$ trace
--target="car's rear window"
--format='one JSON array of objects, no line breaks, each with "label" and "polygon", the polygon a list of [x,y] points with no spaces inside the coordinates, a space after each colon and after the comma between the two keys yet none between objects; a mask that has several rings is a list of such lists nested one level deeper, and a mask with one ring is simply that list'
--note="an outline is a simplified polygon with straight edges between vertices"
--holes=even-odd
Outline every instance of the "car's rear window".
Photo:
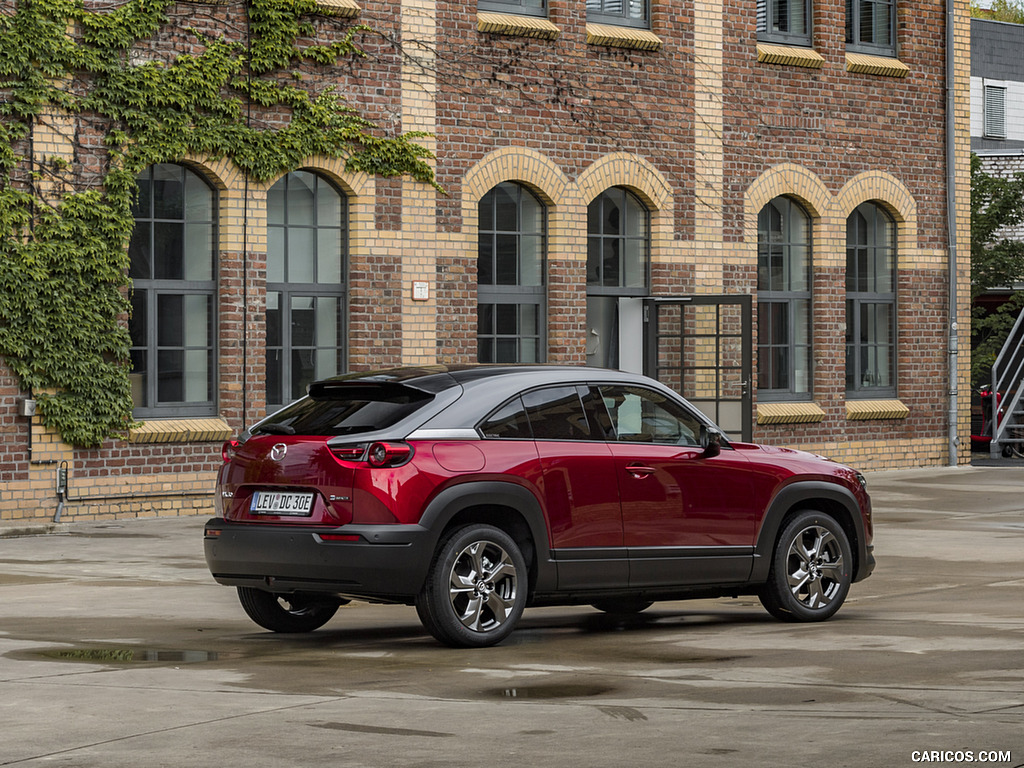
[{"label": "car's rear window", "polygon": [[433,399],[433,395],[408,387],[391,384],[369,385],[346,385],[315,388],[311,395],[288,406],[257,426],[252,432],[261,433],[331,436],[354,435],[386,429],[417,411]]}]

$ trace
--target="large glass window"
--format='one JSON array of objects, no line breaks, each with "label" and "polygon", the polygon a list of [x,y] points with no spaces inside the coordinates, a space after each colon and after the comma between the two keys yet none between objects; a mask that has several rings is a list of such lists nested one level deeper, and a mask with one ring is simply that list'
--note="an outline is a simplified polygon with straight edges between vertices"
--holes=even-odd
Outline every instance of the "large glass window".
[{"label": "large glass window", "polygon": [[309,384],[316,380],[341,373],[345,370],[345,279],[347,247],[347,201],[329,182],[311,172],[300,171],[286,175],[269,190],[267,204],[266,398],[269,411],[304,395]]},{"label": "large glass window", "polygon": [[478,9],[482,11],[546,17],[548,12],[547,0],[478,0]]},{"label": "large glass window", "polygon": [[758,39],[773,42],[811,46],[811,0],[757,0],[757,31]]},{"label": "large glass window", "polygon": [[897,9],[895,0],[846,0],[846,43],[851,49],[888,56],[896,56],[896,19]]},{"label": "large glass window", "polygon": [[758,392],[760,399],[806,399],[810,397],[811,341],[810,315],[811,293],[811,242],[810,219],[798,203],[786,197],[780,197],[773,200],[761,210],[758,219]]},{"label": "large glass window", "polygon": [[479,203],[478,276],[478,360],[483,363],[535,363],[544,361],[545,317],[545,212],[543,204],[526,188],[520,184],[505,182],[490,190]]},{"label": "large glass window", "polygon": [[847,223],[846,307],[847,313],[846,383],[848,396],[895,396],[896,324],[896,228],[895,223],[885,210],[875,203],[868,202],[861,205],[849,216]]},{"label": "large glass window", "polygon": [[587,300],[587,364],[616,369],[620,363],[619,345],[620,297],[642,297],[648,295],[650,239],[649,214],[643,203],[624,187],[613,187],[602,193],[588,206]]},{"label": "large glass window", "polygon": [[650,28],[650,5],[649,0],[586,0],[587,21],[622,26],[630,26],[644,28]]},{"label": "large glass window", "polygon": [[216,202],[213,190],[201,177],[181,165],[158,164],[138,175],[139,194],[133,210],[135,225],[129,248],[130,274],[133,284],[130,330],[133,399],[137,416],[198,416],[214,414],[216,285],[214,250],[216,239]]}]

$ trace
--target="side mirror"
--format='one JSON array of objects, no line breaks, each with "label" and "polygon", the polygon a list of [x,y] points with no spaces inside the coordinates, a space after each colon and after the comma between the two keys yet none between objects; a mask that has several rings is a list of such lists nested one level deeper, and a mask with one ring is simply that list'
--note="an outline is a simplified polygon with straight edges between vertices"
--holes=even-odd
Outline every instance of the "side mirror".
[{"label": "side mirror", "polygon": [[722,434],[717,428],[702,426],[700,432],[700,439],[703,450],[702,458],[711,458],[720,454],[721,450]]}]

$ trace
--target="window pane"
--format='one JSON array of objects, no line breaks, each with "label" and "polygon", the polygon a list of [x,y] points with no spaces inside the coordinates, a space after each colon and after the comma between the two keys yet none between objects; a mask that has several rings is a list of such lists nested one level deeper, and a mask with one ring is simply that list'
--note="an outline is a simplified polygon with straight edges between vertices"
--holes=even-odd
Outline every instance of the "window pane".
[{"label": "window pane", "polygon": [[535,440],[589,439],[591,434],[588,421],[575,387],[570,386],[543,389],[527,393],[522,396]]},{"label": "window pane", "polygon": [[186,295],[184,299],[185,316],[184,321],[184,345],[190,347],[207,347],[211,345],[210,297],[206,295]]},{"label": "window pane", "polygon": [[317,282],[321,284],[340,284],[342,280],[342,265],[343,259],[342,250],[343,242],[341,229],[318,229],[317,236]]},{"label": "window pane", "polygon": [[285,283],[285,229],[281,227],[268,227],[267,260],[267,275],[266,279],[268,283]]},{"label": "window pane", "polygon": [[495,362],[500,363],[518,363],[518,344],[516,339],[502,338],[495,339]]},{"label": "window pane", "polygon": [[184,279],[191,281],[208,281],[213,280],[213,222],[208,222],[186,224],[185,229]]},{"label": "window pane", "polygon": [[493,237],[490,233],[480,233],[478,237],[478,261],[477,265],[478,273],[478,283],[482,285],[494,285],[494,260]]},{"label": "window pane", "polygon": [[517,285],[517,237],[513,234],[500,234],[495,237],[496,259],[496,275],[495,284],[502,285]]},{"label": "window pane", "polygon": [[187,171],[185,175],[185,188],[184,217],[186,221],[195,222],[212,222],[214,217],[213,206],[213,195],[209,186],[196,174]]},{"label": "window pane", "polygon": [[647,257],[646,240],[630,239],[625,241],[626,250],[625,259],[625,275],[624,282],[627,287],[644,288],[647,284]]},{"label": "window pane", "polygon": [[152,277],[152,255],[151,248],[152,226],[149,222],[140,221],[135,224],[129,247],[129,253],[130,265],[129,274],[132,279],[148,279]]},{"label": "window pane", "polygon": [[500,304],[495,306],[496,316],[496,333],[500,335],[517,335],[518,331],[517,312],[517,306],[513,304]]},{"label": "window pane", "polygon": [[154,246],[155,278],[163,280],[180,280],[184,278],[183,250],[184,240],[184,223],[176,223],[158,222],[153,224],[154,232]]},{"label": "window pane", "polygon": [[266,321],[266,345],[269,347],[280,347],[283,343],[283,337],[282,314],[280,304],[281,298],[281,294],[276,292],[267,292],[267,298]]},{"label": "window pane", "polygon": [[210,399],[210,360],[211,352],[205,349],[190,349],[185,351],[185,362],[184,383],[185,387],[184,398],[185,402],[204,402]]},{"label": "window pane", "polygon": [[315,328],[314,298],[310,297],[297,297],[293,296],[291,300],[291,341],[293,347],[310,347],[314,346]]},{"label": "window pane", "polygon": [[157,343],[159,347],[180,347],[184,345],[184,326],[183,319],[184,295],[174,295],[162,294],[157,296]]},{"label": "window pane", "polygon": [[282,405],[284,401],[283,390],[283,374],[282,353],[280,349],[268,349],[266,353],[266,399],[268,406]]},{"label": "window pane", "polygon": [[286,179],[281,179],[271,187],[268,192],[267,203],[267,220],[269,225],[285,225],[285,201]]},{"label": "window pane", "polygon": [[287,261],[288,267],[287,274],[289,282],[309,284],[314,283],[315,279],[314,265],[315,261],[315,229],[289,226],[287,233]]},{"label": "window pane", "polygon": [[543,246],[541,236],[523,235],[520,239],[520,247],[521,269],[519,285],[528,286],[540,286],[543,282],[542,276]]},{"label": "window pane", "polygon": [[158,403],[177,403],[184,402],[184,350],[160,350],[157,355],[157,397]]},{"label": "window pane", "polygon": [[495,231],[513,232],[518,229],[517,203],[518,197],[518,185],[504,183],[492,190],[495,222],[494,227]]},{"label": "window pane", "polygon": [[176,165],[161,164],[153,167],[152,172],[152,191],[154,207],[153,216],[157,219],[173,219],[182,220],[184,216],[184,190],[183,186],[184,168]]},{"label": "window pane", "polygon": [[337,298],[331,297],[319,297],[316,302],[316,326],[315,337],[316,345],[321,348],[337,348],[339,340],[339,302]]},{"label": "window pane", "polygon": [[339,226],[344,224],[342,205],[342,197],[335,188],[321,179],[317,186],[317,222],[319,226]]},{"label": "window pane", "polygon": [[298,225],[312,226],[315,222],[314,215],[314,190],[316,182],[316,178],[312,173],[299,171],[291,174],[287,178],[286,207],[286,219],[289,226]]},{"label": "window pane", "polygon": [[488,438],[513,438],[530,439],[532,435],[529,424],[522,402],[518,396],[486,419],[480,427],[482,434]]}]

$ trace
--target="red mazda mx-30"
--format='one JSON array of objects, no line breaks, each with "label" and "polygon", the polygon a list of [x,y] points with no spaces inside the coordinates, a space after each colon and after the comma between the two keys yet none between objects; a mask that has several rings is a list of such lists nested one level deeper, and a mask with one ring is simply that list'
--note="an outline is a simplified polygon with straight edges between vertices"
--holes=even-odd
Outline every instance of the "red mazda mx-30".
[{"label": "red mazda mx-30", "polygon": [[606,612],[637,613],[660,600],[756,594],[769,613],[784,620],[819,621],[835,614],[854,583],[873,570],[871,505],[861,473],[809,453],[728,441],[714,424],[669,388],[644,376],[593,368],[540,366],[437,366],[344,375],[312,384],[307,395],[226,444],[216,492],[216,516],[205,525],[205,555],[216,581],[236,587],[243,609],[260,627],[279,632],[309,632],[330,621],[340,605],[353,599],[414,605],[425,628],[443,644],[486,647],[506,639],[528,606],[586,603]]}]

